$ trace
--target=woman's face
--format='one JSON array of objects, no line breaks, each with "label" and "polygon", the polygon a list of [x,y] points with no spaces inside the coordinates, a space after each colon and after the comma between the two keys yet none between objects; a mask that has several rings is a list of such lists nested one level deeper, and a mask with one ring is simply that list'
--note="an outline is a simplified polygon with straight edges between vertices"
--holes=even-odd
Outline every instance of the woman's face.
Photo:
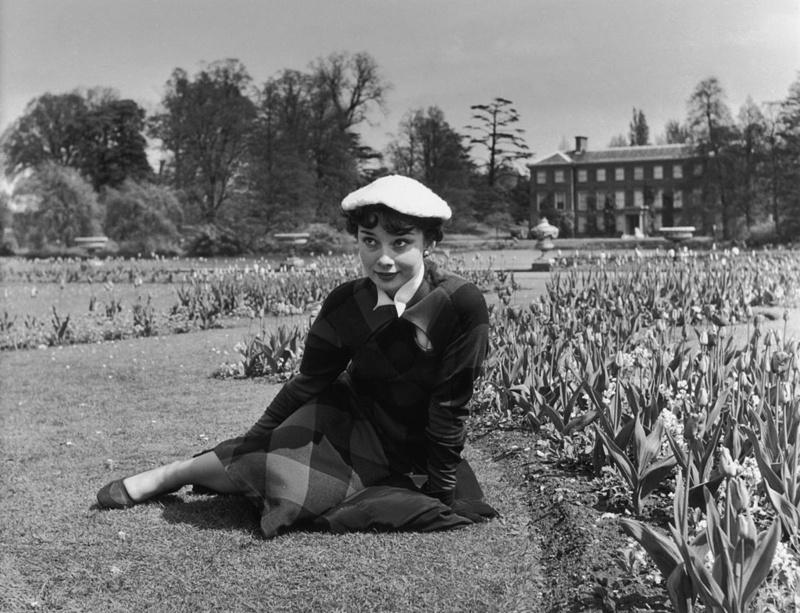
[{"label": "woman's face", "polygon": [[423,253],[428,246],[421,229],[415,228],[403,234],[390,234],[379,224],[372,228],[358,227],[357,237],[359,254],[367,276],[390,297],[394,298],[397,291],[406,283],[415,277],[423,265]]}]

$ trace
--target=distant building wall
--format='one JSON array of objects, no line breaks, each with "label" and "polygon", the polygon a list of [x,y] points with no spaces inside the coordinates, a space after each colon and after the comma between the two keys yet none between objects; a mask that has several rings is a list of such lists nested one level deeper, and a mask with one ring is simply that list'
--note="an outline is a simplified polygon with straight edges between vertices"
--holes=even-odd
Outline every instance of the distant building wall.
[{"label": "distant building wall", "polygon": [[612,148],[594,151],[588,149],[588,138],[576,137],[575,151],[554,153],[530,164],[530,225],[535,225],[545,216],[553,223],[560,219],[571,220],[574,236],[618,236],[624,234],[654,234],[660,227],[681,225],[687,203],[698,195],[693,187],[703,175],[702,162],[690,145],[651,146]]}]

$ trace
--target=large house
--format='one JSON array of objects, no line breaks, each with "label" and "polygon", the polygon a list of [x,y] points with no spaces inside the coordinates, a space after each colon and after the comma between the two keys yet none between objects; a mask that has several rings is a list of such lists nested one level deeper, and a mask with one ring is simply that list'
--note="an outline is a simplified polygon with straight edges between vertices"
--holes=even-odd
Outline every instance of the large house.
[{"label": "large house", "polygon": [[699,198],[699,181],[703,172],[703,164],[692,145],[639,146],[589,150],[587,137],[575,138],[575,151],[560,151],[544,157],[530,164],[531,206],[530,222],[533,227],[544,217],[554,224],[571,216],[574,234],[579,236],[655,235],[660,228],[682,225],[683,211],[692,198]]}]

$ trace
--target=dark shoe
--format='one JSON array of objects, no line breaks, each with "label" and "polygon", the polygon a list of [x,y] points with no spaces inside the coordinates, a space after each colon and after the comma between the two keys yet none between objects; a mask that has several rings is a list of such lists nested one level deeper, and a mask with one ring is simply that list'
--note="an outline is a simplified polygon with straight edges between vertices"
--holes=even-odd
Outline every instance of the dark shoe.
[{"label": "dark shoe", "polygon": [[97,501],[103,507],[113,509],[126,509],[132,507],[137,504],[129,495],[122,479],[111,482],[102,488],[97,495]]}]

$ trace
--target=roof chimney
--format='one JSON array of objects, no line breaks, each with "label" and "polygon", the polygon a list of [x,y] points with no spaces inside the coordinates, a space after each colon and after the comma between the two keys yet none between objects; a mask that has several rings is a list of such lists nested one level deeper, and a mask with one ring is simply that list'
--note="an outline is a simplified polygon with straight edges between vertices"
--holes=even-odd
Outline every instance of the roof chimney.
[{"label": "roof chimney", "polygon": [[582,153],[588,150],[588,137],[582,136],[575,136],[575,153]]}]

